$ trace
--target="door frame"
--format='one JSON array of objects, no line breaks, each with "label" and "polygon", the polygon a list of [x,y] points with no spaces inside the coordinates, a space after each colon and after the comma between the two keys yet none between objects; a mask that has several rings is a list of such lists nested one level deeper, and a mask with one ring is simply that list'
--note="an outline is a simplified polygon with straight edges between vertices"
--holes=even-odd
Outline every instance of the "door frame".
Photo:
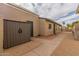
[{"label": "door frame", "polygon": [[32,24],[31,33],[31,37],[33,37],[33,21],[27,21],[27,23],[31,23]]},{"label": "door frame", "polygon": [[53,31],[56,36],[56,24],[54,22],[54,26],[53,24],[54,28],[54,30]]}]

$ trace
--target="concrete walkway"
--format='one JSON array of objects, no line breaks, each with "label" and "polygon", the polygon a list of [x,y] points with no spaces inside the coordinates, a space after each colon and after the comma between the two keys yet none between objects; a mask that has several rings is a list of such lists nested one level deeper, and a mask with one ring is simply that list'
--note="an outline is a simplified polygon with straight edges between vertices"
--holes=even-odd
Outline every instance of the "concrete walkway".
[{"label": "concrete walkway", "polygon": [[[27,56],[50,56],[54,51],[56,49],[56,47],[58,47],[58,46],[62,41],[64,39],[65,36],[64,33],[59,34],[55,38],[51,39],[50,38],[48,39],[46,38],[46,39],[39,39],[41,41],[41,45],[38,47],[34,49],[33,50],[25,54],[23,54]],[[50,39],[50,40],[49,39]]]},{"label": "concrete walkway", "polygon": [[66,38],[65,36],[64,40],[62,40],[61,44],[58,46],[52,54],[52,56],[79,56],[79,40],[75,40],[73,35],[71,34],[73,33],[70,33],[66,32],[65,34]]},{"label": "concrete walkway", "polygon": [[60,33],[54,37],[53,36],[43,37],[44,38],[37,37],[33,37],[31,42],[25,43],[21,45],[16,46],[9,49],[3,50],[5,51],[1,54],[0,55],[13,55],[18,56],[16,55],[22,56],[20,55],[25,56],[50,56],[59,45],[66,36],[64,33]]}]

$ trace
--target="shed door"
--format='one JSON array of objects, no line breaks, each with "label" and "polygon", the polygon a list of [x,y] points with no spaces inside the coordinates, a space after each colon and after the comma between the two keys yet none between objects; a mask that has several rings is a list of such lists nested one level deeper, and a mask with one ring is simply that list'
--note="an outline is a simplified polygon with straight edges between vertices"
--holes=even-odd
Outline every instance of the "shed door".
[{"label": "shed door", "polygon": [[18,44],[18,39],[20,39],[19,34],[17,34],[18,32],[19,24],[17,22],[9,21],[5,20],[4,23],[4,33],[5,31],[4,35],[3,48],[8,48],[14,46]]},{"label": "shed door", "polygon": [[20,34],[19,32],[20,38],[19,44],[20,43],[26,42],[30,41],[30,35],[31,37],[30,32],[30,24],[24,23],[20,23],[19,28],[21,32]]},{"label": "shed door", "polygon": [[14,24],[14,30],[13,28],[14,36],[14,46],[19,44],[20,37],[18,33],[19,27],[19,23],[17,22],[13,22]]},{"label": "shed door", "polygon": [[9,21],[5,20],[4,23],[4,35],[3,48],[10,48],[10,47],[18,45],[22,43],[30,41],[31,34],[30,33],[31,30],[30,27],[31,26],[30,23],[21,22]]}]

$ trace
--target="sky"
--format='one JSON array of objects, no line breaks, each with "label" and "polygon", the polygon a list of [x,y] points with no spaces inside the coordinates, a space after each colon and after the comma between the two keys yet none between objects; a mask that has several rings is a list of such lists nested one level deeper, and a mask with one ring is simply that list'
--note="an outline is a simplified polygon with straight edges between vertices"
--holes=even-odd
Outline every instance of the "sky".
[{"label": "sky", "polygon": [[19,4],[15,3],[16,4],[31,11],[39,15],[40,17],[52,19],[50,20],[55,21],[63,25],[64,24],[62,24],[64,20],[65,24],[65,25],[69,23],[71,24],[72,23],[78,20],[79,18],[77,14],[76,15],[77,6],[78,8],[78,3],[17,3]]}]

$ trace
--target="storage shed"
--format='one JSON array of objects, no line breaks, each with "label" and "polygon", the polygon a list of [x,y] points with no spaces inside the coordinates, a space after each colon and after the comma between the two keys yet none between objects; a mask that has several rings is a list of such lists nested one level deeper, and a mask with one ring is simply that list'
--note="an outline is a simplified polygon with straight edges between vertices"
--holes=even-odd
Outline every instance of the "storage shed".
[{"label": "storage shed", "polygon": [[[29,38],[30,34],[32,36],[38,36],[39,34],[39,20],[38,15],[35,14],[27,10],[25,10],[17,6],[9,4],[0,4],[0,52],[4,51],[3,50],[3,47],[6,48],[17,45],[21,43],[23,42],[21,41],[25,42],[30,40],[30,36]],[[5,42],[5,39],[10,39],[11,38],[13,39],[8,41],[11,41],[7,43],[9,44],[7,45],[8,44],[3,42]],[[18,38],[16,39],[20,38],[20,40],[16,40],[16,41],[17,42],[11,40],[14,40],[13,38]],[[27,31],[28,37],[26,34]],[[27,39],[23,39],[26,38],[27,37]],[[20,34],[17,34],[18,33]],[[19,36],[16,36],[17,35]],[[13,37],[14,36],[16,37]]]},{"label": "storage shed", "polygon": [[50,35],[54,35],[58,32],[61,32],[61,27],[62,29],[61,25],[60,25],[55,22],[50,20],[51,19],[44,18],[40,18],[40,35],[46,36]]}]

